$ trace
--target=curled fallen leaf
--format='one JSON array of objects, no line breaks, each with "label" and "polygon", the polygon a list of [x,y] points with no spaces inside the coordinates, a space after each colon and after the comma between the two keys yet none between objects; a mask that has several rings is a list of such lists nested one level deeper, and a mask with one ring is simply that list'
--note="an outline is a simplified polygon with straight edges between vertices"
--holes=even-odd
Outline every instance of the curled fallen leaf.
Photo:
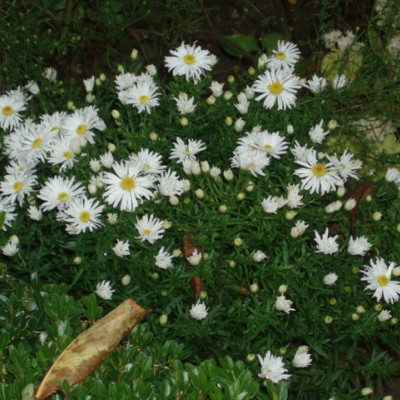
[{"label": "curled fallen leaf", "polygon": [[126,334],[149,314],[152,310],[145,310],[132,299],[127,299],[112,311],[105,316],[88,329],[75,338],[61,354],[54,363],[46,374],[35,392],[34,397],[40,400],[44,399],[60,389],[58,382],[61,380],[66,380],[70,386],[81,381],[88,376],[119,343]]}]

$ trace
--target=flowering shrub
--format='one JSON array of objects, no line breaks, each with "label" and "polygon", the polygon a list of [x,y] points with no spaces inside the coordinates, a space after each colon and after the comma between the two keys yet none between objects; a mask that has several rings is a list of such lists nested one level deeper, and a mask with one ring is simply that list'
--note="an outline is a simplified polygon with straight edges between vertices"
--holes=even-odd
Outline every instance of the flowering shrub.
[{"label": "flowering shrub", "polygon": [[[354,76],[336,74],[330,81],[317,74],[308,80],[295,75],[300,52],[295,44],[279,40],[276,51],[260,57],[259,64],[242,82],[231,76],[226,83],[213,81],[209,72],[218,59],[196,44],[183,43],[164,58],[172,77],[162,83],[153,64],[144,68],[137,57],[121,67],[115,76],[84,80],[85,96],[78,92],[65,108],[60,97],[48,95],[60,86],[54,70],[48,70],[41,82],[9,90],[0,97],[0,125],[2,130],[4,174],[0,182],[2,226],[2,280],[5,285],[2,301],[0,349],[7,356],[1,371],[2,378],[16,377],[20,382],[0,387],[14,397],[37,382],[59,352],[78,331],[101,315],[101,307],[111,308],[129,296],[153,312],[95,376],[86,380],[80,394],[77,388],[64,389],[81,399],[85,395],[134,398],[168,397],[172,392],[181,398],[196,398],[199,391],[211,398],[286,398],[296,393],[298,398],[360,398],[360,389],[388,376],[392,370],[390,352],[399,353],[398,323],[400,231],[400,170],[393,165],[376,175],[338,139],[348,127],[335,106],[352,88]],[[121,390],[101,383],[107,370],[113,382],[124,380]],[[22,366],[26,358],[39,360],[24,374]],[[331,46],[346,46],[342,34],[336,41],[329,35]],[[345,133],[364,138],[356,128]],[[158,384],[148,383],[153,375]]]}]

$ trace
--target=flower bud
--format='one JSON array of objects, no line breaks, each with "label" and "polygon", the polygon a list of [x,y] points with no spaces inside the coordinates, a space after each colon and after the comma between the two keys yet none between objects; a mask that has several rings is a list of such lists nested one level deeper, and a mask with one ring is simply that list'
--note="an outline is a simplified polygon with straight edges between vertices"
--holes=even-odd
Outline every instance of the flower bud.
[{"label": "flower bud", "polygon": [[173,195],[169,197],[169,203],[173,206],[178,205],[179,203],[179,198],[175,195]]},{"label": "flower bud", "polygon": [[209,105],[213,105],[215,102],[216,101],[216,97],[214,95],[210,95],[206,100],[207,104]]},{"label": "flower bud", "polygon": [[225,118],[225,123],[227,126],[231,126],[233,122],[232,118],[228,116]]},{"label": "flower bud", "polygon": [[168,320],[168,316],[166,314],[162,314],[159,318],[159,323],[161,326],[165,326],[167,324]]},{"label": "flower bud", "polygon": [[180,122],[181,126],[183,126],[184,127],[188,125],[189,123],[188,119],[185,117],[181,117]]},{"label": "flower bud", "polygon": [[223,173],[224,178],[228,181],[231,181],[233,178],[233,171],[232,173],[231,169],[227,169],[229,170],[224,170]]},{"label": "flower bud", "polygon": [[138,56],[138,50],[134,48],[135,49],[132,49],[130,56],[130,57],[132,60],[136,60]]},{"label": "flower bud", "polygon": [[238,201],[240,201],[244,199],[245,197],[245,193],[241,192],[236,195],[238,196],[236,196]]},{"label": "flower bud", "polygon": [[248,353],[246,357],[246,361],[250,363],[254,361],[256,357],[257,356],[253,353]]},{"label": "flower bud", "polygon": [[285,218],[288,220],[292,220],[297,214],[297,212],[293,210],[290,210],[285,213]]},{"label": "flower bud", "polygon": [[233,94],[231,91],[226,91],[223,96],[224,100],[228,101],[229,100],[232,98]]},{"label": "flower bud", "polygon": [[346,191],[346,189],[342,186],[338,188],[337,191],[337,195],[339,198],[343,197]]},{"label": "flower bud", "polygon": [[378,211],[375,211],[372,216],[372,219],[377,222],[378,221],[380,221],[382,217],[382,213]]},{"label": "flower bud", "polygon": [[95,184],[91,183],[89,183],[88,186],[88,190],[89,194],[94,195],[97,193],[97,188]]},{"label": "flower bud", "polygon": [[232,268],[234,268],[236,266],[236,262],[233,260],[229,260],[229,261],[228,265]]},{"label": "flower bud", "polygon": [[289,134],[293,134],[294,132],[294,128],[292,124],[288,124],[286,128],[287,133]]},{"label": "flower bud", "polygon": [[203,190],[199,188],[200,189],[196,189],[195,192],[195,194],[198,199],[203,199],[205,195]]},{"label": "flower bud", "polygon": [[331,130],[337,129],[336,128],[338,125],[337,121],[333,119],[329,121],[328,122],[328,129]]},{"label": "flower bud", "polygon": [[227,207],[225,204],[223,204],[219,206],[219,212],[224,213],[226,212],[228,208]]},{"label": "flower bud", "polygon": [[254,284],[250,285],[250,292],[253,293],[257,293],[259,289],[259,287],[257,283],[252,283]]},{"label": "flower bud", "polygon": [[333,322],[333,318],[330,316],[325,316],[324,321],[325,324],[331,324]]},{"label": "flower bud", "polygon": [[236,237],[234,240],[234,245],[238,247],[242,245],[243,244],[243,240],[239,237]]},{"label": "flower bud", "polygon": [[202,172],[204,173],[208,173],[210,170],[210,166],[208,162],[209,161],[201,161],[200,165],[201,167]]},{"label": "flower bud", "polygon": [[122,277],[121,282],[123,286],[128,286],[130,284],[131,280],[131,279],[130,275],[127,274]]},{"label": "flower bud", "polygon": [[359,314],[355,313],[353,313],[351,317],[353,321],[355,321],[359,320],[360,317]]},{"label": "flower bud", "polygon": [[365,308],[361,305],[360,305],[356,307],[356,311],[358,314],[362,314],[365,313]]},{"label": "flower bud", "polygon": [[367,396],[373,393],[373,389],[370,387],[366,387],[361,390],[361,395],[363,396]]},{"label": "flower bud", "polygon": [[278,287],[278,291],[280,294],[284,294],[286,293],[288,289],[288,285],[283,284]]},{"label": "flower bud", "polygon": [[73,261],[74,263],[74,264],[78,265],[82,263],[82,258],[78,256],[76,256]]}]

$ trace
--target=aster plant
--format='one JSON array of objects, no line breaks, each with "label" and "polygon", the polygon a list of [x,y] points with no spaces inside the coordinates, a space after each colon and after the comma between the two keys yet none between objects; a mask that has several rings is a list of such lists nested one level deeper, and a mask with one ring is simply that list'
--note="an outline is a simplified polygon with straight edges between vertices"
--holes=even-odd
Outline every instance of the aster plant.
[{"label": "aster plant", "polygon": [[[130,296],[154,312],[132,335],[139,344],[131,344],[131,337],[107,367],[118,364],[119,374],[131,374],[132,360],[150,358],[151,371],[158,375],[157,359],[171,355],[164,371],[181,371],[169,379],[170,388],[180,394],[179,373],[190,378],[194,388],[207,393],[206,382],[222,382],[208,389],[217,398],[295,398],[302,399],[329,398],[358,399],[363,386],[372,385],[392,369],[387,351],[400,352],[400,339],[396,326],[399,316],[400,236],[400,171],[392,164],[385,175],[375,175],[346,147],[331,149],[327,139],[335,137],[342,121],[329,121],[336,101],[347,91],[346,85],[330,84],[315,75],[308,79],[295,72],[300,53],[296,44],[280,41],[272,54],[261,56],[259,64],[239,83],[232,75],[225,83],[213,81],[210,73],[217,58],[196,44],[182,44],[165,57],[165,66],[171,74],[168,86],[161,81],[154,66],[143,71],[140,61],[121,66],[114,77],[85,80],[82,85],[91,96],[78,97],[66,107],[48,98],[46,111],[38,112],[47,92],[29,96],[25,88],[10,90],[0,97],[4,171],[0,184],[0,210],[2,217],[2,280],[25,282],[26,319],[37,321],[36,329],[8,332],[12,327],[1,328],[8,336],[3,349],[11,355],[15,346],[29,344],[27,358],[41,354],[55,355],[63,343],[80,327],[79,315],[91,324],[102,312]],[[233,397],[226,381],[230,377],[244,387]],[[154,348],[178,346],[166,353],[153,353],[146,347],[153,339]],[[161,396],[167,384],[150,386],[150,395]],[[38,372],[28,371],[33,382],[47,367],[42,360]],[[378,353],[382,354],[371,367],[369,359]],[[6,291],[1,301],[10,301],[12,295]],[[70,302],[72,306],[64,310],[63,302]],[[199,371],[206,377],[196,381]],[[132,385],[125,393],[135,393]]]}]

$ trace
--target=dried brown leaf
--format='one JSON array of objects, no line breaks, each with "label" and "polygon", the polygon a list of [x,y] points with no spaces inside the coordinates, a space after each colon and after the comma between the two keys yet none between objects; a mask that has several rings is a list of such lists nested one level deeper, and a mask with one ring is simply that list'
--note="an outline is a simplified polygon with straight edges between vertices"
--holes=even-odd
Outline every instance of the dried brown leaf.
[{"label": "dried brown leaf", "polygon": [[81,381],[88,376],[119,343],[126,334],[149,314],[152,310],[145,310],[132,299],[127,299],[112,311],[98,321],[91,327],[76,337],[60,355],[46,374],[35,392],[34,397],[40,400],[44,399],[60,389],[58,383],[61,379],[67,381],[70,386]]}]

